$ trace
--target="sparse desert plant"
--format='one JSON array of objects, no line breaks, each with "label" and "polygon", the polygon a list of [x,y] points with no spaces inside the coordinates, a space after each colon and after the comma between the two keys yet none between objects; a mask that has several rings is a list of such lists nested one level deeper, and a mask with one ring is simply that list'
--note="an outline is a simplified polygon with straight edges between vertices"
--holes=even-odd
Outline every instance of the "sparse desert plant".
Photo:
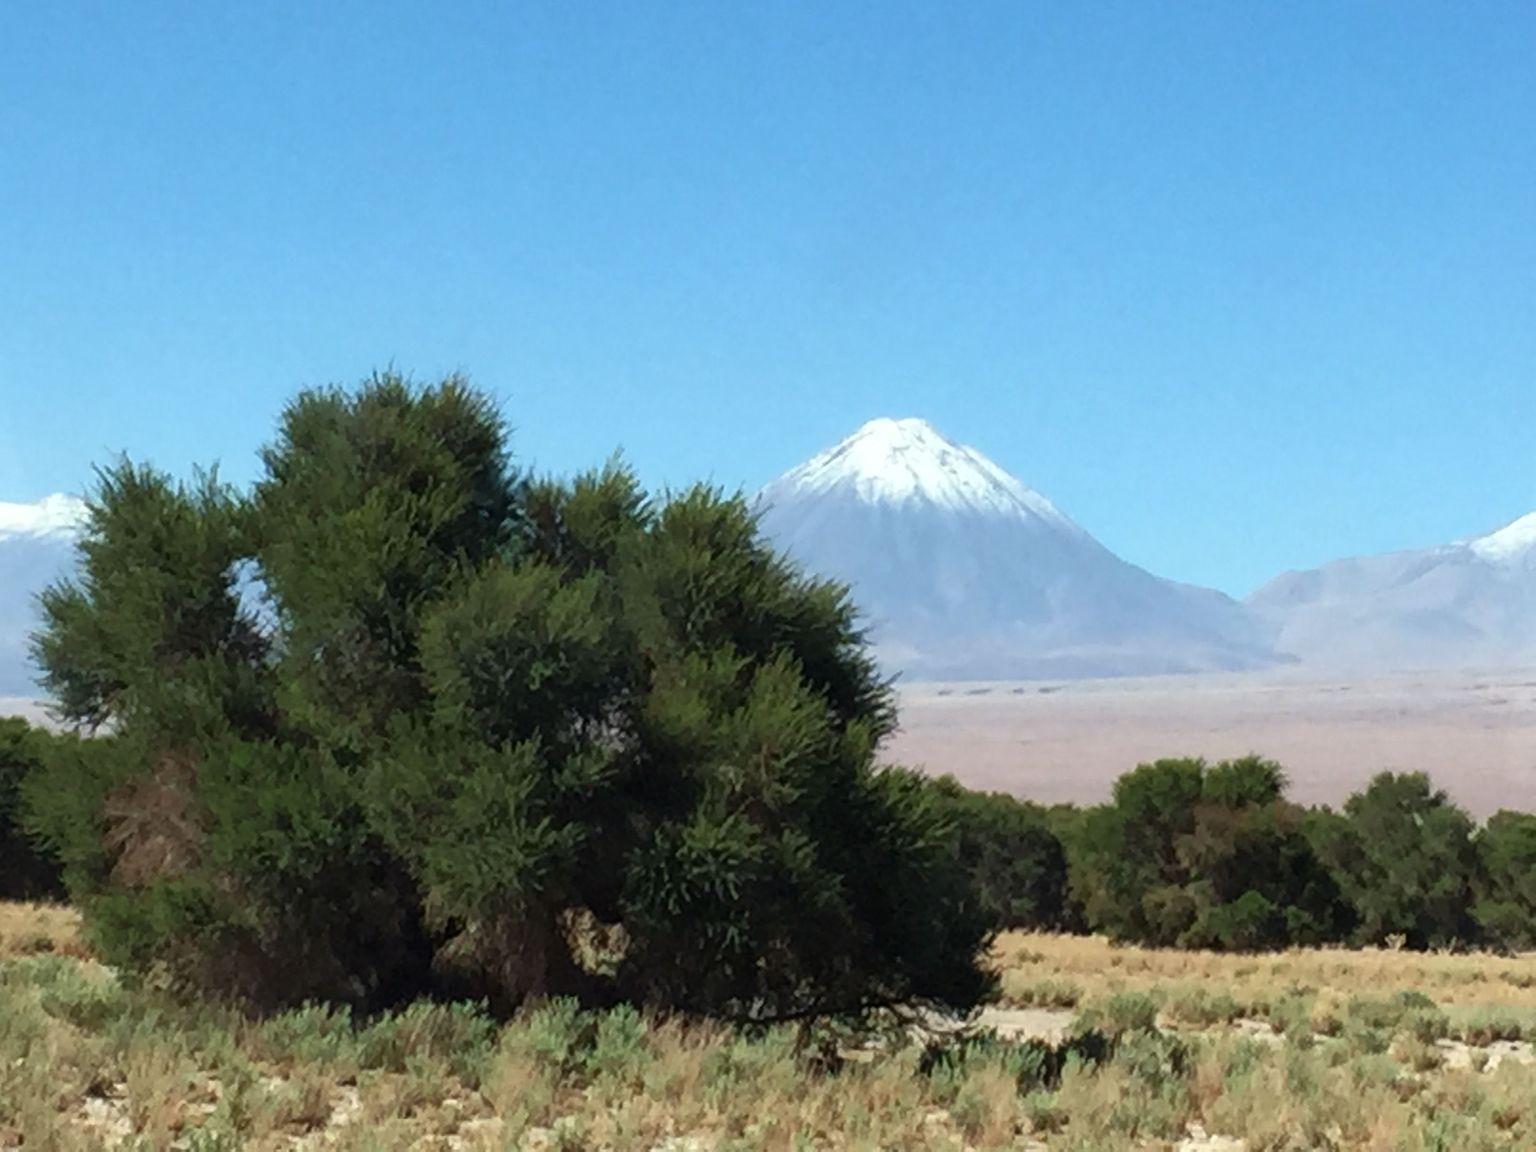
[{"label": "sparse desert plant", "polygon": [[1368,997],[1356,997],[1350,1000],[1346,1008],[1346,1015],[1349,1020],[1364,1027],[1381,1031],[1394,1032],[1403,1026],[1405,1021],[1416,1014],[1435,1011],[1436,1007],[1433,1001],[1424,994],[1414,990],[1402,990],[1386,998]]},{"label": "sparse desert plant", "polygon": [[1498,1041],[1516,1041],[1521,1039],[1530,1031],[1529,1024],[1518,1015],[1506,1009],[1487,1008],[1473,1011],[1460,1021],[1452,1024],[1451,1030],[1468,1044],[1480,1047],[1484,1047]]},{"label": "sparse desert plant", "polygon": [[1443,1056],[1433,1040],[1427,1040],[1414,1033],[1409,1033],[1399,1038],[1391,1050],[1394,1057],[1416,1072],[1423,1073],[1437,1068],[1443,1063]]},{"label": "sparse desert plant", "polygon": [[1163,1003],[1163,1011],[1173,1021],[1183,1026],[1206,1028],[1216,1024],[1229,1024],[1244,1014],[1243,1007],[1227,992],[1211,992],[1201,985],[1173,987],[1169,989]]},{"label": "sparse desert plant", "polygon": [[1124,992],[1111,995],[1104,1001],[1091,1004],[1079,1015],[1079,1027],[1100,1030],[1112,1036],[1141,1031],[1156,1030],[1162,999],[1161,993],[1143,992]]},{"label": "sparse desert plant", "polygon": [[1048,1008],[1068,1009],[1076,1007],[1082,999],[1082,992],[1079,986],[1070,981],[1049,978],[1035,981],[1009,980],[1005,975],[1002,986],[1002,995],[1005,1000],[1015,1005]]}]

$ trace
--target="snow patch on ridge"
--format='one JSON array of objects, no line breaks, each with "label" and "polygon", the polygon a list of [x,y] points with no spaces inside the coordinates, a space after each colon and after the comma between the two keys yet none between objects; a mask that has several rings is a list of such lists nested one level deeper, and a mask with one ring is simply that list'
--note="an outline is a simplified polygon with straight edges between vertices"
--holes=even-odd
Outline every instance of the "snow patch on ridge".
[{"label": "snow patch on ridge", "polygon": [[1468,546],[1472,552],[1482,559],[1494,563],[1510,562],[1536,550],[1536,511],[1517,519],[1503,528],[1471,541]]},{"label": "snow patch on ridge", "polygon": [[55,494],[30,504],[0,502],[0,539],[21,536],[43,537],[72,535],[82,527],[86,516],[85,502],[76,497],[63,494]]},{"label": "snow patch on ridge", "polygon": [[880,418],[868,422],[846,439],[783,476],[774,486],[809,494],[849,489],[866,502],[897,504],[927,503],[951,510],[1041,519],[1074,532],[1083,531],[1043,496],[1028,488],[980,452],[950,440],[924,420]]}]

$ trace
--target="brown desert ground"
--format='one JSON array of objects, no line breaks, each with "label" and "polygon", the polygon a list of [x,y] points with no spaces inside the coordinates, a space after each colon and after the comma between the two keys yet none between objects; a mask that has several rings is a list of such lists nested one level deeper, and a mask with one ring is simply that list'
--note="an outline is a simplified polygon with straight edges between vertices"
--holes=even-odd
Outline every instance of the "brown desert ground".
[{"label": "brown desert ground", "polygon": [[1317,673],[1205,675],[1064,682],[915,684],[901,687],[901,730],[886,748],[886,759],[954,775],[968,786],[1003,791],[1042,803],[1103,801],[1117,776],[1141,762],[1168,756],[1202,756],[1211,760],[1256,753],[1279,761],[1288,772],[1293,800],[1337,805],[1381,770],[1422,770],[1479,818],[1505,807],[1536,812],[1536,668],[1515,671],[1435,673],[1329,678]]}]

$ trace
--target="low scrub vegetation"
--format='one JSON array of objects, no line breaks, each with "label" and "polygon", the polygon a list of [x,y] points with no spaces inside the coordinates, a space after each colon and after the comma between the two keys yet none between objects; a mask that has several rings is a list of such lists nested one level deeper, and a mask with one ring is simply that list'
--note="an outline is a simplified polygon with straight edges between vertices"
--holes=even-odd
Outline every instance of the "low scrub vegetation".
[{"label": "low scrub vegetation", "polygon": [[[745,1026],[631,1008],[585,1009],[571,999],[541,1000],[500,1021],[475,1004],[417,1002],[374,1015],[315,1004],[258,1017],[121,983],[109,969],[74,953],[70,912],[10,905],[3,919],[55,944],[0,952],[0,1146],[56,1148],[618,1149],[721,1150],[819,1148],[921,1150],[1167,1148],[1202,1149],[1520,1149],[1536,1144],[1536,1072],[1525,1036],[1536,1000],[1499,976],[1508,962],[1489,957],[1308,949],[1261,958],[1124,948],[1096,938],[1006,934],[993,957],[1007,989],[1047,966],[1077,978],[1084,1001],[1051,1036],[1018,1028],[1006,1011],[988,1012],[962,1034],[848,1029],[824,1024]],[[1444,990],[1444,999],[1412,990],[1414,982]]]}]

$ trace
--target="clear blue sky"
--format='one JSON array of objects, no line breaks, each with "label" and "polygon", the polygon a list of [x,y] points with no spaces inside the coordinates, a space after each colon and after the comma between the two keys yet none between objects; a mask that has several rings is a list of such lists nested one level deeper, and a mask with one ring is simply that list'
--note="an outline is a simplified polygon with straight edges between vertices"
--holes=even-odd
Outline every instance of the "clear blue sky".
[{"label": "clear blue sky", "polygon": [[112,3],[0,6],[0,500],[82,488],[93,465],[121,448],[177,472],[210,460],[244,481],[284,399],[302,384],[352,381],[389,362],[423,379],[459,368],[504,399],[524,462],[568,472],[621,448],[647,481],[754,487],[877,415],[920,415],[993,456],[1126,557],[1159,573],[1244,593],[1275,572],[1351,553],[1429,544],[1494,527],[1536,506],[1536,5],[1525,3],[717,3]]}]

